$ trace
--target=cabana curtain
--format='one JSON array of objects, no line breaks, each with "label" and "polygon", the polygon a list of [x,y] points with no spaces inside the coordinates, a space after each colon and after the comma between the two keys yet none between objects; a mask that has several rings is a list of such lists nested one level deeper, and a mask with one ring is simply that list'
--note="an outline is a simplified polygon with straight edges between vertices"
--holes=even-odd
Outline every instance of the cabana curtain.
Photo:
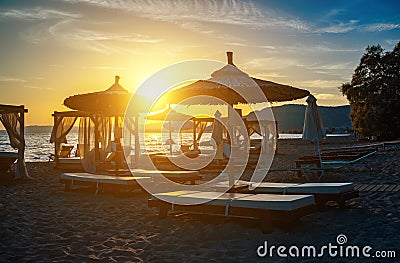
[{"label": "cabana curtain", "polygon": [[79,144],[78,144],[81,160],[81,164],[86,172],[94,173],[96,172],[95,145],[95,129],[94,121],[89,117],[81,117],[79,125],[79,134],[78,138]]},{"label": "cabana curtain", "polygon": [[263,137],[262,141],[263,141],[262,147],[264,147],[264,151],[267,153],[271,153],[275,152],[276,149],[277,137],[275,122],[273,121],[260,121],[260,128],[261,134],[259,134]]},{"label": "cabana curtain", "polygon": [[99,137],[99,143],[100,141],[99,149],[101,154],[100,155],[100,160],[104,160],[107,153],[111,151],[110,146],[111,136],[111,132],[112,122],[111,122],[109,117],[99,117],[97,118]]},{"label": "cabana curtain", "polygon": [[23,150],[25,145],[24,139],[19,132],[20,128],[20,124],[18,120],[19,118],[18,113],[1,113],[0,116],[0,120],[5,128],[7,132],[10,139],[10,143],[11,145],[14,149]]},{"label": "cabana curtain", "polygon": [[26,166],[24,159],[25,142],[23,132],[21,135],[21,122],[19,114],[21,114],[23,119],[23,113],[15,112],[8,112],[4,113],[0,113],[0,120],[5,128],[10,139],[10,144],[14,149],[18,149],[18,154],[19,156],[15,173],[15,178],[30,178]]},{"label": "cabana curtain", "polygon": [[59,154],[60,148],[61,143],[67,143],[67,141],[66,137],[73,127],[77,119],[77,117],[68,117],[64,116],[66,117],[61,117],[57,118],[51,134],[50,143],[56,143],[55,147],[56,147],[57,151],[57,155]]}]

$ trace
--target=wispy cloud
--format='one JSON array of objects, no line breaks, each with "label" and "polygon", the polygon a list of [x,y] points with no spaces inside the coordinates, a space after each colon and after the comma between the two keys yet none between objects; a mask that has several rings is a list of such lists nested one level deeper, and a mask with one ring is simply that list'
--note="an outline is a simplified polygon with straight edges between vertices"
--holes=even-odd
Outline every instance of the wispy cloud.
[{"label": "wispy cloud", "polygon": [[400,28],[400,24],[388,23],[378,23],[374,24],[366,25],[364,28],[365,31],[372,32],[388,31],[389,30],[398,29]]},{"label": "wispy cloud", "polygon": [[24,83],[28,82],[26,80],[18,78],[5,76],[0,76],[0,82],[11,82]]},{"label": "wispy cloud", "polygon": [[[223,1],[215,0],[197,0],[193,1],[179,0],[138,0],[124,1],[102,0],[64,0],[71,3],[84,3],[100,7],[118,9],[133,13],[138,16],[160,21],[164,21],[176,23],[181,26],[192,27],[198,27],[198,24],[190,23],[188,21],[196,22],[225,24],[238,26],[242,25],[252,28],[279,27],[302,30],[308,30],[308,24],[297,18],[292,18],[282,15],[276,14],[277,10],[270,10],[263,8],[251,2],[235,0],[227,0]],[[182,20],[186,22],[181,24]]]},{"label": "wispy cloud", "polygon": [[257,73],[254,77],[260,78],[263,79],[268,79],[283,78],[287,78],[288,76],[283,74],[279,72],[264,72],[262,73]]},{"label": "wispy cloud", "polygon": [[318,29],[312,30],[313,33],[336,33],[334,34],[341,33],[346,33],[357,29],[357,23],[360,21],[356,20],[351,20],[347,22],[338,22],[334,24],[327,27],[323,27]]},{"label": "wispy cloud", "polygon": [[400,42],[400,39],[388,39],[384,41],[386,42],[386,43],[390,45],[395,45]]},{"label": "wispy cloud", "polygon": [[19,19],[32,20],[39,20],[54,19],[73,18],[77,18],[81,17],[80,15],[61,11],[52,9],[40,8],[35,8],[31,9],[12,9],[0,11],[0,16],[3,17]]},{"label": "wispy cloud", "polygon": [[81,67],[84,69],[90,69],[107,70],[116,70],[120,71],[124,70],[128,70],[130,68],[122,67],[118,67],[102,66],[87,66],[85,67]]},{"label": "wispy cloud", "polygon": [[335,106],[348,105],[348,102],[346,98],[340,94],[322,93],[318,94],[314,94],[318,101],[318,104],[322,106],[322,105]]},{"label": "wispy cloud", "polygon": [[343,83],[339,80],[330,80],[318,79],[314,79],[316,80],[297,81],[296,80],[297,85],[301,87],[312,88],[319,88],[323,90],[323,89],[330,88],[336,88],[338,87]]},{"label": "wispy cloud", "polygon": [[37,90],[53,90],[55,89],[47,87],[39,86],[29,85],[25,85],[24,88],[32,89]]}]

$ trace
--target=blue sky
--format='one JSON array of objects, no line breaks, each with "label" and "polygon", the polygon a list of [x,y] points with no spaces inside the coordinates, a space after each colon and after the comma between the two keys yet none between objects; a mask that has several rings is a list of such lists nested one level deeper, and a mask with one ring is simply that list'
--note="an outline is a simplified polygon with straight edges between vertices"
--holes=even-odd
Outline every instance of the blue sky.
[{"label": "blue sky", "polygon": [[74,94],[103,90],[111,85],[116,74],[121,75],[121,85],[132,91],[156,71],[180,61],[195,59],[208,59],[225,61],[225,51],[234,51],[234,63],[249,75],[310,90],[318,99],[319,105],[342,105],[348,103],[338,90],[340,84],[350,80],[362,54],[368,45],[380,44],[385,50],[391,50],[400,39],[400,1],[241,1],[237,0],[221,1],[200,1],[122,0],[118,1],[104,0],[61,0],[57,1],[0,1],[0,24],[1,44],[0,81],[1,103],[12,104],[25,104],[30,110],[28,124],[50,124],[52,110],[67,110],[62,104],[64,98]]}]

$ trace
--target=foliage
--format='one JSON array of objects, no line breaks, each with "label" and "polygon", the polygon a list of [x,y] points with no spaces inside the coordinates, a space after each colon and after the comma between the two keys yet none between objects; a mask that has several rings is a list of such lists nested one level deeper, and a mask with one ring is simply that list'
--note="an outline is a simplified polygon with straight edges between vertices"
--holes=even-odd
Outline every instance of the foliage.
[{"label": "foliage", "polygon": [[369,137],[376,136],[376,138],[381,140],[390,139],[395,139],[400,137],[400,41],[391,52],[384,52],[383,48],[379,45],[367,47],[353,75],[350,83],[344,83],[340,88],[343,95],[346,95],[351,107],[351,118],[353,126],[362,137]]}]

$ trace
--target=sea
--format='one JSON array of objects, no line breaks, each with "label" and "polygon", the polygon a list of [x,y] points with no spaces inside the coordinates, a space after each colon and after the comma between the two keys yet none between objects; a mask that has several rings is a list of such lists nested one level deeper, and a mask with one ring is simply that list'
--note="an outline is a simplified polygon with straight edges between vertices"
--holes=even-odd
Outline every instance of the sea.
[{"label": "sea", "polygon": [[[26,142],[25,157],[26,162],[47,162],[51,153],[54,153],[54,144],[50,143],[50,139],[52,128],[51,126],[29,126],[25,128],[25,140]],[[167,134],[153,133],[140,134],[140,145],[142,151],[153,152],[164,150],[164,151],[168,151],[169,145],[162,144],[167,140]],[[179,149],[179,145],[184,144],[191,144],[193,133],[184,133],[180,136],[174,133],[173,133],[172,138],[175,144],[172,145],[173,151],[177,151]],[[16,152],[18,151],[10,146],[9,138],[5,130],[0,130],[0,151],[12,152]],[[68,135],[67,138],[67,144],[76,146],[78,143],[78,129],[74,127]],[[279,139],[301,139],[302,135],[300,134],[279,134]],[[211,133],[204,133],[200,142],[201,146],[203,142],[210,141]],[[345,134],[335,134],[327,136],[348,136]],[[252,138],[261,138],[256,135],[252,135]]]}]

